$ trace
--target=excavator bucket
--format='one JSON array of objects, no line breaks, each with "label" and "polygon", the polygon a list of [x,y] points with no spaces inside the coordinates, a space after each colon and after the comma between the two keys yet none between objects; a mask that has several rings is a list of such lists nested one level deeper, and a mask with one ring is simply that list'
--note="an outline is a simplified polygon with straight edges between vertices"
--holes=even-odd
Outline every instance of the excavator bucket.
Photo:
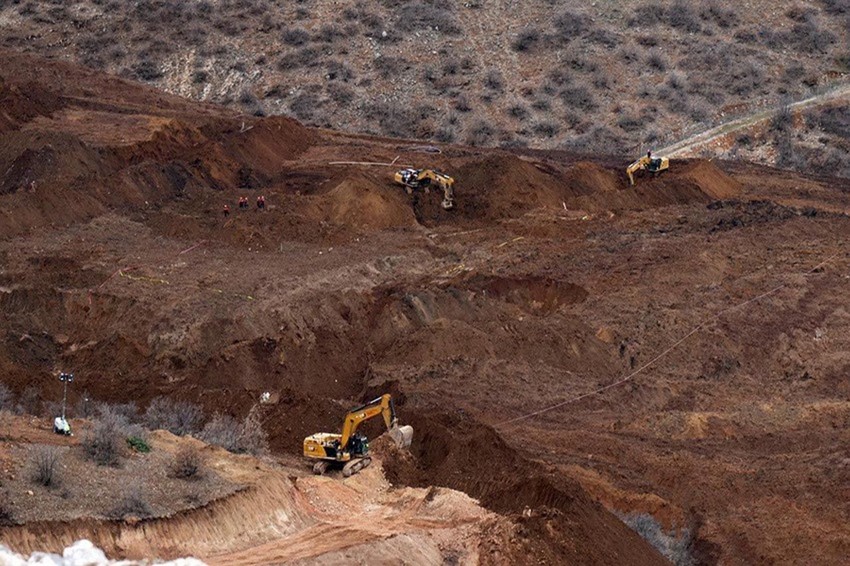
[{"label": "excavator bucket", "polygon": [[413,428],[408,425],[403,426],[395,426],[389,429],[388,433],[391,438],[399,448],[407,448],[411,446],[413,435]]}]

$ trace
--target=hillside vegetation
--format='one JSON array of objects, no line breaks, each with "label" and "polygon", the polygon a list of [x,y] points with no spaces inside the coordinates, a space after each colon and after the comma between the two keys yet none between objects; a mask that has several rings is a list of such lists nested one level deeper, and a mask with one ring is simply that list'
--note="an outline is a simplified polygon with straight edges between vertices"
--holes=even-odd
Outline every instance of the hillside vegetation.
[{"label": "hillside vegetation", "polygon": [[474,0],[462,3],[443,0],[318,1],[277,2],[269,0],[97,0],[40,2],[0,0],[0,43],[8,47],[71,60],[187,96],[225,104],[253,114],[289,114],[308,124],[358,132],[489,146],[567,147],[616,153],[660,145],[696,128],[751,109],[803,96],[843,77],[850,59],[845,30],[850,6],[848,0],[701,2],[630,0],[591,3],[577,0]]}]

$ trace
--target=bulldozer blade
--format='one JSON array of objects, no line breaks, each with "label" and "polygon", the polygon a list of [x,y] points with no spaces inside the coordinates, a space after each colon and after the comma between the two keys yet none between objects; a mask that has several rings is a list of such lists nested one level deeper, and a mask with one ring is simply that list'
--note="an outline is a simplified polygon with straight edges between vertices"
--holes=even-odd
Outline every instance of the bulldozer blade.
[{"label": "bulldozer blade", "polygon": [[388,431],[391,438],[399,448],[407,448],[411,445],[413,436],[413,428],[408,425],[403,426],[397,426],[392,428]]}]

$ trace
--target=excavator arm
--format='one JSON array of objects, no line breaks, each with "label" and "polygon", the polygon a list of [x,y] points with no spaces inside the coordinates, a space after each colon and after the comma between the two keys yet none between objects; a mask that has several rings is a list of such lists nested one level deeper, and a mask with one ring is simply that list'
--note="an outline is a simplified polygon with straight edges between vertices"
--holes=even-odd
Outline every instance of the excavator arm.
[{"label": "excavator arm", "polygon": [[627,170],[627,174],[630,181],[630,185],[634,185],[634,173],[645,168],[649,164],[649,159],[647,156],[643,156],[628,166]]},{"label": "excavator arm", "polygon": [[394,406],[390,394],[384,394],[383,396],[351,411],[345,417],[340,442],[342,447],[346,447],[351,437],[355,434],[357,429],[362,423],[379,415],[383,416],[384,421],[388,430],[391,430],[397,423]]}]

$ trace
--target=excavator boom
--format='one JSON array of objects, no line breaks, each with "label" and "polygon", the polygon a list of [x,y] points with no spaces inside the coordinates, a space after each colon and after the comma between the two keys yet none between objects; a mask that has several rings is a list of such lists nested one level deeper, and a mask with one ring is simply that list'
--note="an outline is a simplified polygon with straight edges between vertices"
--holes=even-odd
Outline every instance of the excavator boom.
[{"label": "excavator boom", "polygon": [[361,423],[382,414],[387,429],[392,428],[396,421],[394,406],[390,394],[384,394],[383,396],[351,411],[345,416],[341,441],[342,445],[346,445]]}]

